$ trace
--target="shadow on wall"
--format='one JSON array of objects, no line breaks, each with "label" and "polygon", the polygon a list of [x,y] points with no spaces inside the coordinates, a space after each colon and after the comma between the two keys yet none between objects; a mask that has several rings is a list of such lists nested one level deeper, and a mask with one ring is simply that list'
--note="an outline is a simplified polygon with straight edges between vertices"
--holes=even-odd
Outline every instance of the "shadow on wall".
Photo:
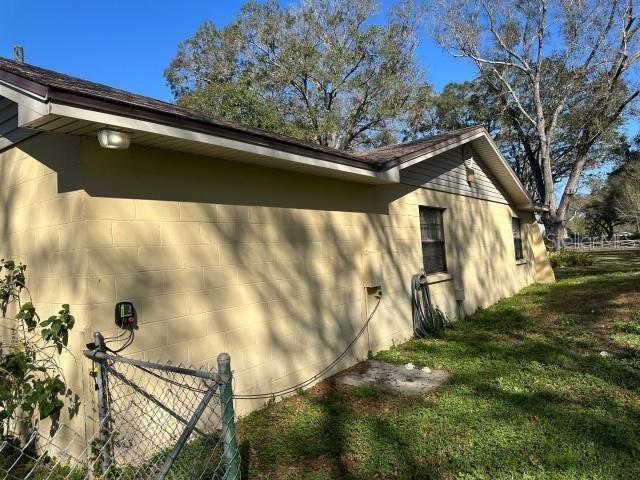
[{"label": "shadow on wall", "polygon": [[[343,367],[411,333],[409,278],[422,266],[418,204],[447,207],[446,227],[447,253],[451,270],[461,276],[473,266],[473,277],[464,276],[464,283],[477,282],[474,291],[493,290],[498,297],[508,290],[501,270],[496,268],[497,259],[510,258],[510,216],[503,205],[471,202],[405,185],[370,186],[252,165],[135,146],[123,152],[100,149],[94,140],[51,134],[37,136],[41,141],[25,143],[21,148],[56,172],[58,192],[87,191],[84,217],[108,232],[108,241],[88,245],[89,302],[109,323],[92,323],[93,329],[110,326],[114,301],[135,300],[139,304],[142,327],[131,352],[151,360],[164,359],[189,363],[213,362],[221,349],[232,354],[234,368],[238,371],[238,392],[278,390],[306,378],[327,364],[348,344],[364,321],[367,312],[360,274],[360,254],[365,248],[384,252],[384,300],[368,335],[338,367]],[[496,228],[494,213],[506,217]],[[13,209],[5,202],[5,213]],[[369,310],[375,300],[369,296]]]},{"label": "shadow on wall", "polygon": [[[212,345],[230,352],[236,369],[245,373],[238,377],[238,388],[277,389],[286,387],[308,377],[337,356],[346,346],[364,322],[366,311],[360,273],[360,255],[364,248],[380,250],[394,257],[389,204],[416,188],[401,186],[370,186],[239,163],[135,147],[123,152],[106,151],[91,144],[85,145],[83,189],[91,196],[161,201],[168,210],[180,201],[180,218],[173,218],[187,229],[198,223],[200,246],[217,245],[219,258],[215,265],[201,265],[197,250],[182,248],[183,264],[204,269],[204,284],[196,285],[186,293],[188,316],[203,316],[207,325],[208,349],[196,345],[198,338],[184,338],[189,350],[189,362],[211,361],[217,353]],[[141,277],[135,289],[143,294],[143,322],[160,321],[162,313],[154,309],[155,318],[150,318],[148,305],[162,295],[182,295],[173,274],[169,270],[164,277],[156,277],[153,272]],[[405,299],[387,298],[380,312],[404,312],[371,337],[384,337],[410,327],[408,305],[399,306]],[[361,340],[357,349],[343,362],[343,366],[366,357],[369,346]],[[136,220],[158,220],[168,212],[144,218],[143,203],[136,205]],[[185,337],[182,332],[173,332],[170,322],[168,338]],[[154,269],[139,259],[138,270]],[[396,269],[396,262],[388,261],[385,268]],[[259,382],[244,384],[242,377]],[[151,299],[145,291],[154,293]]]},{"label": "shadow on wall", "polygon": [[[83,261],[72,252],[66,241],[72,236],[62,230],[80,218],[82,192],[72,190],[59,184],[60,177],[69,183],[74,176],[76,185],[80,185],[80,140],[69,136],[39,134],[25,141],[18,146],[0,153],[0,198],[3,213],[0,225],[0,255],[25,263],[28,267],[28,287],[39,307],[39,314],[44,317],[57,313],[64,297],[77,299],[83,289]],[[64,282],[59,282],[62,276],[67,277]]]},{"label": "shadow on wall", "polygon": [[[68,301],[71,305],[71,313],[77,317],[77,323],[69,337],[68,349],[73,353],[64,351],[59,359],[64,370],[67,384],[75,394],[82,392],[86,376],[78,355],[87,341],[82,330],[85,319],[79,309],[84,301],[82,293],[86,284],[86,273],[83,268],[82,255],[67,247],[64,240],[70,237],[60,231],[78,219],[80,192],[59,193],[58,174],[64,172],[77,171],[80,166],[80,141],[61,136],[53,136],[45,140],[45,135],[37,135],[17,147],[0,153],[0,199],[3,216],[0,222],[0,258],[10,259],[27,264],[26,276],[28,289],[42,320],[57,313],[62,303]],[[81,424],[76,409],[77,405],[69,405],[69,410],[63,409],[61,420],[74,428]],[[39,163],[28,156],[27,145],[33,154],[45,160]],[[14,308],[7,312],[7,318],[12,319],[16,312]],[[24,292],[23,302],[29,298]],[[48,423],[41,425],[46,430]]]},{"label": "shadow on wall", "polygon": [[[264,167],[247,163],[227,161],[146,147],[134,146],[124,152],[102,149],[89,139],[85,139],[83,149],[85,160],[83,164],[84,177],[82,187],[90,196],[205,203],[214,204],[288,208],[387,214],[389,202],[406,194],[414,187],[392,189],[336,180],[328,178],[268,168],[268,158]],[[78,188],[73,182],[65,182],[61,180],[60,187]]]}]

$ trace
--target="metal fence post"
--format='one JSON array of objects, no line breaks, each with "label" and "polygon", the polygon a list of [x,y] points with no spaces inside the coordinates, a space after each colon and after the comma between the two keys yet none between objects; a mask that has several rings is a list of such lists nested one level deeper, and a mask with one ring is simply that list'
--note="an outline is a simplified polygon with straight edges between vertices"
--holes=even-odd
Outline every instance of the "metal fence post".
[{"label": "metal fence post", "polygon": [[[96,377],[98,390],[98,409],[99,427],[100,449],[100,455],[103,475],[106,475],[111,464],[110,439],[108,396],[108,376],[105,360],[94,360],[97,365]],[[96,350],[101,352],[104,351],[104,339],[100,332],[95,332],[94,337],[94,342],[96,346]]]},{"label": "metal fence post", "polygon": [[229,354],[222,353],[217,356],[218,371],[223,383],[221,386],[220,395],[222,414],[222,428],[223,446],[226,468],[224,480],[240,480],[240,459],[237,442],[233,402],[232,379]]}]

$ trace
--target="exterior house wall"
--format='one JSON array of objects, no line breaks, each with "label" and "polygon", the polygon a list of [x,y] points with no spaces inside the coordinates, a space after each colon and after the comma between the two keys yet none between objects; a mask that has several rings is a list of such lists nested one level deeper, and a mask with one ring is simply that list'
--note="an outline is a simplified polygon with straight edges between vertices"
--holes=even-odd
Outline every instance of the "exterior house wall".
[{"label": "exterior house wall", "polygon": [[19,127],[18,123],[19,117],[19,109],[17,104],[4,97],[0,96],[0,149],[4,149],[34,134],[33,131],[28,129]]},{"label": "exterior house wall", "polygon": [[[361,251],[381,251],[383,260],[383,300],[367,332],[337,367],[344,368],[374,352],[411,337],[410,278],[422,268],[418,206],[444,207],[446,250],[450,276],[431,277],[434,301],[452,315],[458,312],[453,289],[465,289],[464,309],[468,314],[544,277],[547,260],[538,229],[529,213],[521,213],[526,263],[515,264],[510,220],[516,213],[506,204],[407,185],[370,186],[263,167],[134,146],[124,152],[100,149],[95,140],[43,133],[0,155],[3,199],[8,213],[2,235],[2,253],[27,262],[36,300],[51,310],[66,301],[81,324],[79,336],[87,339],[92,331],[113,332],[113,306],[116,301],[133,300],[141,325],[128,354],[145,359],[200,364],[212,363],[222,350],[231,353],[236,391],[244,393],[277,391],[312,376],[337,356],[354,337],[374,305],[373,291],[366,292],[361,281]],[[240,401],[239,412],[244,413],[260,405]]]}]

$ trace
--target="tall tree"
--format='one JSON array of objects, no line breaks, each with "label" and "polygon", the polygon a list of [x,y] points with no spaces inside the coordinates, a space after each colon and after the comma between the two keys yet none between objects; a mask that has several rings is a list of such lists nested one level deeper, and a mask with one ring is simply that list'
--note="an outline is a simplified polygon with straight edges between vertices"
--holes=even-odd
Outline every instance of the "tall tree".
[{"label": "tall tree", "polygon": [[242,8],[237,18],[222,29],[209,22],[203,23],[193,37],[181,43],[176,56],[164,74],[179,104],[191,106],[215,115],[303,138],[325,146],[351,151],[365,145],[381,145],[394,140],[408,122],[411,114],[422,109],[430,94],[430,87],[416,60],[417,40],[423,13],[413,2],[405,0],[390,8],[384,24],[376,23],[377,3],[372,0],[307,0],[286,8],[275,0],[264,3],[249,0]]},{"label": "tall tree", "polygon": [[592,184],[591,188],[590,197],[584,208],[585,220],[588,231],[592,235],[603,235],[610,240],[614,237],[614,228],[625,223],[624,219],[620,215],[616,205],[619,193],[618,184],[610,177],[605,180],[601,179],[596,183]]},{"label": "tall tree", "polygon": [[[430,27],[435,40],[454,55],[472,60],[477,67],[479,74],[503,105],[512,126],[522,138],[525,152],[538,197],[549,208],[542,218],[548,238],[556,248],[561,247],[571,201],[583,173],[605,136],[615,128],[640,95],[636,82],[637,65],[640,55],[638,30],[640,25],[633,0],[591,0],[583,2],[572,0],[526,0],[518,2],[507,0],[439,0],[432,6]],[[563,190],[558,193],[557,188],[559,180],[565,180]]]},{"label": "tall tree", "polygon": [[593,234],[605,234],[609,239],[613,236],[615,227],[624,225],[640,232],[640,153],[637,149],[638,138],[635,145],[623,142],[610,152],[616,166],[605,178],[599,177],[593,178],[589,181],[590,193],[584,209],[587,225]]},{"label": "tall tree", "polygon": [[636,234],[640,234],[640,168],[637,168],[629,178],[629,181],[625,182],[621,187],[620,194],[616,202],[616,208],[620,217],[624,219],[626,224],[632,225],[635,230]]},{"label": "tall tree", "polygon": [[540,200],[528,160],[528,154],[535,155],[535,147],[531,130],[514,121],[513,116],[509,114],[511,108],[482,77],[473,80],[461,83],[450,83],[445,85],[441,93],[433,96],[428,106],[421,116],[416,116],[405,136],[410,138],[439,133],[480,124],[484,125],[514,169],[533,198]]}]

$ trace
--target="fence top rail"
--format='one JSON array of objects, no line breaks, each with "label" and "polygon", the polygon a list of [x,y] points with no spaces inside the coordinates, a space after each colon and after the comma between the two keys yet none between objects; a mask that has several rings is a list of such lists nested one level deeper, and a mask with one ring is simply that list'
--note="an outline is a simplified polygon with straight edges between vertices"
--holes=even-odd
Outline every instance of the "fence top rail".
[{"label": "fence top rail", "polygon": [[83,353],[87,358],[94,360],[104,360],[123,363],[144,368],[165,371],[187,375],[214,381],[218,384],[222,384],[226,383],[217,372],[210,372],[202,370],[193,369],[167,364],[156,363],[135,359],[125,357],[95,350],[84,350]]}]

